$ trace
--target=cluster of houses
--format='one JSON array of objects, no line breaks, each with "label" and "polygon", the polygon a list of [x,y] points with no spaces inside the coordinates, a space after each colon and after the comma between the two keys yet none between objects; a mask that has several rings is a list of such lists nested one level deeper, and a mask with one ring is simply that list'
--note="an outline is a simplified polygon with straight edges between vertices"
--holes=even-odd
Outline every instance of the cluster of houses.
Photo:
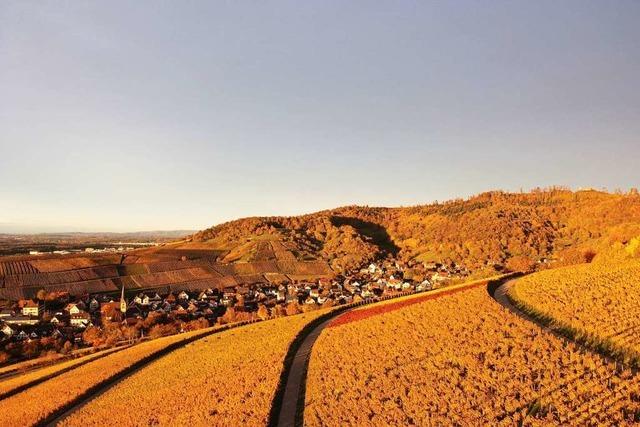
[{"label": "cluster of houses", "polygon": [[30,250],[28,254],[34,256],[50,254],[61,255],[67,255],[73,253],[119,253],[134,250],[134,247],[127,247],[121,246],[119,247],[115,247],[95,248],[89,247],[82,249],[69,249],[48,251]]},{"label": "cluster of houses", "polygon": [[41,302],[33,300],[20,300],[13,308],[0,310],[0,342],[12,342],[36,339],[44,337],[57,337],[64,338],[78,344],[82,344],[82,334],[89,326],[102,325],[105,321],[114,322],[122,322],[130,325],[135,324],[141,319],[146,319],[151,312],[166,314],[171,318],[187,321],[204,317],[215,320],[224,310],[218,303],[215,296],[216,292],[212,290],[203,291],[195,294],[184,291],[177,293],[170,292],[162,298],[157,292],[138,294],[129,299],[125,298],[124,289],[119,300],[103,294],[89,295],[69,300],[65,303],[55,302]]},{"label": "cluster of houses", "polygon": [[391,258],[377,263],[373,263],[349,274],[331,279],[320,279],[313,282],[267,283],[194,291],[184,290],[162,294],[155,292],[142,292],[126,299],[123,288],[119,299],[104,294],[88,295],[56,303],[27,300],[19,301],[13,308],[0,311],[0,342],[31,340],[49,336],[64,338],[81,345],[83,332],[88,326],[99,325],[106,321],[119,322],[133,325],[155,312],[171,319],[187,321],[204,318],[213,323],[231,306],[237,312],[256,312],[261,305],[271,310],[294,303],[299,305],[315,307],[344,304],[363,299],[378,297],[399,292],[414,291],[421,292],[445,285],[450,280],[468,275],[467,269],[454,265],[445,265],[434,263],[414,263],[404,264]]},{"label": "cluster of houses", "polygon": [[87,247],[80,249],[65,249],[49,251],[31,250],[29,251],[29,255],[35,256],[48,254],[63,255],[74,253],[90,253],[94,254],[101,253],[119,253],[131,251],[138,247],[156,247],[162,244],[155,242],[117,242],[112,244],[119,246],[110,246],[98,248],[91,247]]},{"label": "cluster of houses", "polygon": [[91,324],[91,317],[81,302],[67,304],[63,309],[47,310],[45,304],[31,299],[27,300],[20,300],[14,308],[7,308],[0,311],[0,342],[7,341],[20,341],[37,339],[45,337],[63,338],[77,342],[83,330]]}]

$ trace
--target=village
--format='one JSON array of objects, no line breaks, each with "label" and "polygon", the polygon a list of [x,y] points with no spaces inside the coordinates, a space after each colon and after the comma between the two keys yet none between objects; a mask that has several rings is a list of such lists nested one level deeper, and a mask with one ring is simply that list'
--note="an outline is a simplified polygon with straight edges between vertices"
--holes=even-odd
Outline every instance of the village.
[{"label": "village", "polygon": [[388,258],[332,279],[275,283],[265,282],[214,289],[195,290],[181,289],[160,293],[155,291],[127,294],[123,288],[120,295],[102,294],[75,296],[64,294],[55,299],[45,297],[18,301],[11,306],[0,311],[0,351],[5,351],[5,360],[13,353],[33,357],[52,352],[65,352],[91,346],[108,347],[135,340],[152,338],[198,328],[258,318],[262,319],[297,314],[302,312],[405,292],[421,292],[444,286],[453,281],[467,277],[471,273],[465,268],[455,264],[445,265],[438,263],[404,263]]},{"label": "village", "polygon": [[35,250],[31,250],[27,253],[31,256],[37,256],[49,254],[58,255],[66,255],[74,253],[78,254],[83,253],[89,254],[110,253],[119,253],[128,252],[134,250],[134,246],[138,247],[159,246],[159,244],[157,243],[130,242],[132,243],[126,243],[131,246],[106,247],[100,248],[87,247],[79,249],[67,249],[47,251]]}]

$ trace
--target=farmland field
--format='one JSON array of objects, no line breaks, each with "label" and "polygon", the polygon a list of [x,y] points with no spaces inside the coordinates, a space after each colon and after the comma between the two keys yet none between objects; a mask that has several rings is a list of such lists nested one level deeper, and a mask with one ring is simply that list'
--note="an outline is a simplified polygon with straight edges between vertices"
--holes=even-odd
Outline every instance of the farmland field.
[{"label": "farmland field", "polygon": [[37,273],[38,269],[31,264],[30,262],[26,261],[8,261],[0,263],[0,275],[4,276],[7,275],[15,275],[22,274]]},{"label": "farmland field", "polygon": [[228,425],[261,426],[266,424],[283,366],[283,362],[290,344],[301,329],[311,321],[327,311],[323,310],[258,323],[224,332],[196,341],[160,359],[118,384],[107,392],[85,406],[62,423],[67,426],[102,425],[105,419],[124,425]]},{"label": "farmland field", "polygon": [[431,425],[446,424],[469,425],[515,425],[522,421],[525,425],[542,425],[566,423],[576,425],[591,423],[620,424],[640,419],[640,375],[633,376],[630,370],[619,369],[602,359],[561,340],[507,311],[492,300],[484,288],[476,288],[375,316],[325,329],[313,349],[308,375],[304,416],[306,425]]},{"label": "farmland field", "polygon": [[640,264],[638,260],[631,259],[607,263],[601,262],[541,272],[518,280],[509,293],[513,299],[589,336],[619,348],[621,352],[640,353],[640,276]]}]

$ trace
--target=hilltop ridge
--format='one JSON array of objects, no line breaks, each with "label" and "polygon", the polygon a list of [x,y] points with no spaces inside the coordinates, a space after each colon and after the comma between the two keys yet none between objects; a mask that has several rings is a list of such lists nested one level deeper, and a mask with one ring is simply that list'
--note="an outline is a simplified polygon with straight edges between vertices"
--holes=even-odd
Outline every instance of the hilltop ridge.
[{"label": "hilltop ridge", "polygon": [[241,246],[252,252],[250,242],[263,238],[280,242],[298,256],[309,259],[315,258],[327,261],[334,270],[348,269],[378,257],[391,254],[406,261],[463,263],[470,269],[501,267],[513,268],[553,260],[568,264],[587,261],[601,249],[617,242],[623,243],[640,233],[640,197],[635,189],[624,195],[592,190],[571,191],[559,187],[522,193],[491,191],[468,198],[417,206],[392,208],[360,206],[348,206],[295,217],[253,217],[235,220],[203,230],[190,236],[191,243],[224,249],[235,248],[237,257],[242,251]]}]

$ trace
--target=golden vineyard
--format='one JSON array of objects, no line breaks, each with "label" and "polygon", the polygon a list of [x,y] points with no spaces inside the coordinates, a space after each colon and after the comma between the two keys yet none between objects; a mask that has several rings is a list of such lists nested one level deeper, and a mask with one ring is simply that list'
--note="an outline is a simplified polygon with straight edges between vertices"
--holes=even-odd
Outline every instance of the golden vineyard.
[{"label": "golden vineyard", "polygon": [[103,425],[105,418],[117,425],[216,425],[259,426],[266,425],[288,348],[300,330],[308,323],[325,313],[320,311],[273,320],[235,329],[199,340],[161,359],[123,381],[63,421],[62,425],[69,426]]},{"label": "golden vineyard", "polygon": [[104,425],[106,419],[109,425],[139,425],[151,423],[166,425],[230,425],[265,425],[269,413],[289,346],[303,327],[328,311],[318,310],[313,312],[242,326],[217,333],[218,327],[190,332],[157,339],[130,347],[111,349],[15,376],[0,381],[0,426],[38,425],[51,420],[59,412],[101,383],[109,381],[143,359],[160,355],[171,346],[179,347],[128,377],[61,422],[65,425]]},{"label": "golden vineyard", "polygon": [[355,322],[344,324],[325,330],[314,347],[309,369],[306,393],[305,424],[313,426],[362,425],[378,426],[397,425],[547,425],[623,424],[640,420],[640,376],[558,338],[508,311],[491,299],[485,288],[477,288]]},{"label": "golden vineyard", "polygon": [[521,279],[511,289],[510,296],[526,310],[537,316],[550,318],[556,328],[567,332],[584,341],[626,361],[637,365],[640,359],[640,261],[636,259],[610,260],[605,259],[591,264],[546,271]]},{"label": "golden vineyard", "polygon": [[[604,355],[554,334],[502,307],[488,292],[493,282],[479,281],[377,303],[339,314],[322,332],[312,350],[302,400],[304,426],[465,425],[629,425],[640,422],[640,376],[632,363]],[[99,352],[6,378],[0,377],[0,426],[37,425],[55,420],[62,425],[269,425],[289,349],[301,330],[329,311],[320,310],[243,326],[225,331],[209,328]],[[637,348],[639,261],[625,259],[541,272],[515,280],[515,295],[587,334],[609,338],[629,352]],[[153,359],[59,419],[55,416],[100,384],[111,380],[147,358]]]},{"label": "golden vineyard", "polygon": [[11,377],[0,382],[0,388],[5,398],[0,397],[0,404],[4,410],[0,412],[0,426],[15,426],[36,425],[41,423],[101,382],[106,381],[121,373],[136,363],[181,342],[207,335],[213,330],[207,329],[157,339],[124,349],[106,350],[107,354],[98,354],[45,368],[16,377]]}]

